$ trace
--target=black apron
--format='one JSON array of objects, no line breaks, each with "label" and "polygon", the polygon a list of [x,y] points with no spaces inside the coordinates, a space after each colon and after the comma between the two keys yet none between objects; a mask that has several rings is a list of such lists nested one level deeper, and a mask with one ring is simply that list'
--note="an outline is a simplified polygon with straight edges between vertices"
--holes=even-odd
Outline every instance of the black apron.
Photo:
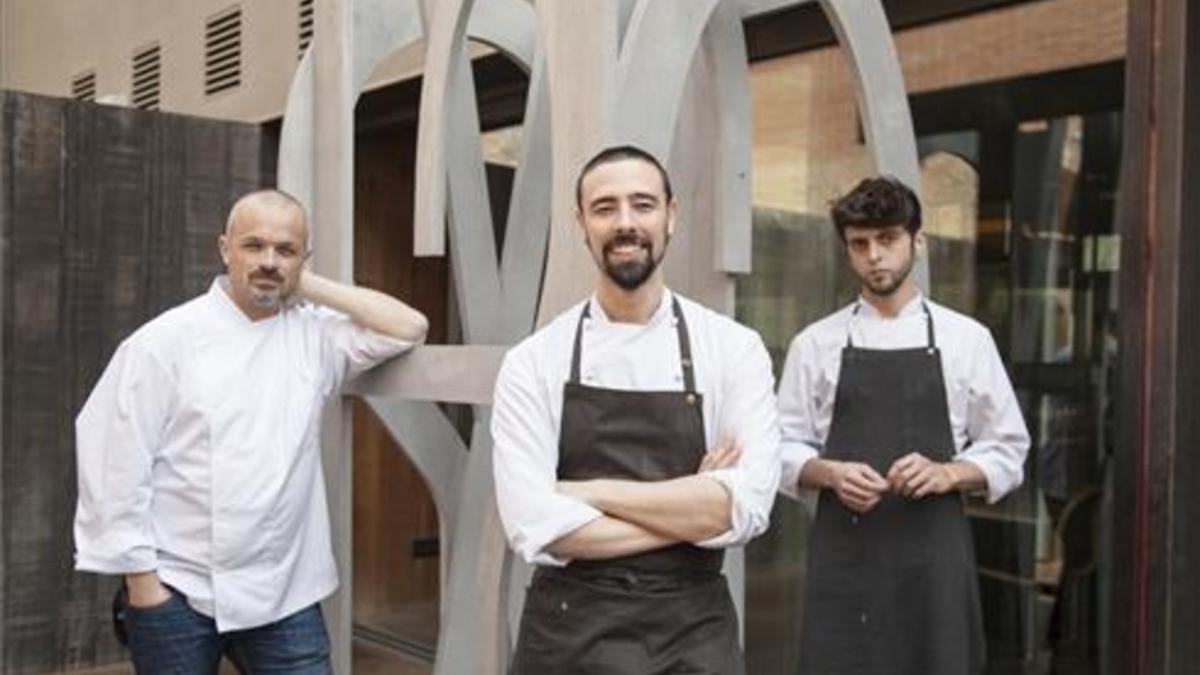
[{"label": "black apron", "polygon": [[[722,572],[723,552],[685,544],[609,560],[575,560],[563,568],[538,566],[529,585],[511,672],[516,675],[653,674],[682,673],[738,675],[744,672],[739,644],[736,613]],[[586,386],[580,380],[581,329],[590,312],[586,303],[576,330],[569,380],[564,386],[557,475],[560,480],[617,479],[657,481],[695,474],[706,451],[701,395],[696,391],[686,324],[677,299],[672,298],[685,387],[683,391],[623,391]]]},{"label": "black apron", "polygon": [[[967,675],[980,672],[986,659],[973,545],[961,494],[955,493],[914,500],[887,493],[871,512],[860,516],[844,506],[832,490],[822,490],[811,537],[800,658],[803,675]],[[884,477],[895,461],[915,450],[936,462],[951,461],[954,451],[942,366],[927,305],[922,304],[928,323],[928,347],[898,350],[856,349],[848,336],[842,359],[831,425],[822,458],[866,463]]]}]

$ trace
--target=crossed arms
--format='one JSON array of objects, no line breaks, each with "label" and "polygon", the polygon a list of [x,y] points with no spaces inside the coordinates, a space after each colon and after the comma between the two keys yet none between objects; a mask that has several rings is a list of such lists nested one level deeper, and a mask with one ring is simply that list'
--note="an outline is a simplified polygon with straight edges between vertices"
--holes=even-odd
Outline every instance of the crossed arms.
[{"label": "crossed arms", "polygon": [[723,484],[705,475],[708,471],[735,466],[741,452],[731,444],[724,444],[707,453],[698,472],[693,475],[665,481],[647,482],[604,479],[577,482],[565,481],[557,483],[559,492],[582,500],[605,515],[550,543],[547,550],[560,558],[603,559],[635,554],[683,542],[698,543],[717,536],[731,529],[731,495]]},{"label": "crossed arms", "polygon": [[[739,342],[720,365],[727,376],[708,379],[704,412],[710,439],[727,435],[731,440],[712,448],[695,474],[664,481],[646,481],[605,479],[577,482],[557,480],[559,434],[556,420],[561,406],[561,386],[569,355],[549,354],[544,343],[524,343],[508,353],[498,377],[491,423],[497,504],[511,547],[529,562],[559,566],[574,558],[601,559],[624,556],[685,542],[713,548],[742,544],[766,529],[779,478],[778,427],[769,357],[756,335]],[[704,341],[693,341],[693,350]]]}]

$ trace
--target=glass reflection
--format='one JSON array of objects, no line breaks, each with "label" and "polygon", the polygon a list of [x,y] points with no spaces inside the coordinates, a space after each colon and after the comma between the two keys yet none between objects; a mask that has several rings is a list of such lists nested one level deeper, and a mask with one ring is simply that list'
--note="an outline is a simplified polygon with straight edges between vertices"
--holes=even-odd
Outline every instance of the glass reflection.
[{"label": "glass reflection", "polygon": [[[1120,144],[1120,114],[1110,113],[1018,122],[1003,132],[966,130],[920,138],[933,298],[976,318],[992,330],[1018,393],[1033,439],[1023,487],[995,506],[973,497],[968,504],[976,543],[989,653],[989,673],[1095,673],[1098,668],[1105,583],[1103,577],[1105,473],[1111,451],[1113,386],[1117,351],[1117,264],[1120,241],[1113,220]],[[844,255],[825,214],[756,208],[754,220],[754,272],[738,283],[737,318],[760,331],[778,368],[796,331],[852,299],[856,290],[843,261]],[[779,499],[770,531],[747,548],[747,656],[749,673],[794,673],[812,506]]]}]

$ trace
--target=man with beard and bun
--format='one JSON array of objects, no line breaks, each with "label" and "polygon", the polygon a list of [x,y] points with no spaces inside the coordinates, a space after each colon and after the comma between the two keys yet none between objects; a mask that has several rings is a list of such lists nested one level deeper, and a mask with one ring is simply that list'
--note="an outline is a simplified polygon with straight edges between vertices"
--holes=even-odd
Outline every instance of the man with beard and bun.
[{"label": "man with beard and bun", "polygon": [[119,633],[124,632],[137,673],[216,674],[223,654],[243,673],[330,674],[329,645],[318,602],[337,587],[320,459],[320,419],[325,400],[338,394],[342,381],[423,341],[427,324],[422,315],[389,295],[328,280],[307,270],[307,225],[304,207],[283,192],[264,190],[245,195],[234,204],[217,246],[227,271],[204,294],[149,321],[121,343],[76,420],[79,497],[75,522],[76,566],[79,570],[121,576],[124,582],[113,605]]},{"label": "man with beard and bun", "polygon": [[591,673],[633,674],[678,672],[732,675],[744,672],[736,614],[722,570],[723,547],[743,544],[766,528],[779,476],[779,440],[770,360],[758,334],[665,288],[661,266],[678,210],[666,172],[655,158],[639,148],[622,146],[605,149],[584,165],[577,182],[577,221],[599,271],[592,296],[562,314],[507,353],[497,380],[491,426],[494,439],[494,476],[500,515],[512,549],[536,567],[527,595],[511,672],[523,675]]},{"label": "man with beard and bun", "polygon": [[961,495],[978,492],[994,503],[1021,484],[1029,437],[1016,398],[990,333],[980,323],[926,299],[910,276],[918,253],[926,246],[917,195],[893,177],[868,178],[832,206],[832,218],[862,289],[856,302],[806,328],[792,341],[781,378],[779,396],[784,462],[781,490],[795,497],[801,487],[819,490],[818,512],[811,532],[800,658],[805,675],[963,675],[982,672],[985,654],[973,545]]}]

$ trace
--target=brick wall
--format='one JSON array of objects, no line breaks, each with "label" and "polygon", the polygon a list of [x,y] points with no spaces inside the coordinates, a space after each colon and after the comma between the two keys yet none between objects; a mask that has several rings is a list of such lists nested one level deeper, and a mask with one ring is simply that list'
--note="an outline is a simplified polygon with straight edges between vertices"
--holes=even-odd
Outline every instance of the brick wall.
[{"label": "brick wall", "polygon": [[[870,168],[866,148],[859,142],[858,115],[850,72],[839,48],[832,47],[756,63],[751,71],[754,112],[754,199],[757,206],[810,213],[823,211],[828,199],[850,186]],[[927,92],[975,83],[1003,80],[1118,60],[1124,57],[1127,0],[1042,0],[902,31],[895,38],[909,93]]]}]

